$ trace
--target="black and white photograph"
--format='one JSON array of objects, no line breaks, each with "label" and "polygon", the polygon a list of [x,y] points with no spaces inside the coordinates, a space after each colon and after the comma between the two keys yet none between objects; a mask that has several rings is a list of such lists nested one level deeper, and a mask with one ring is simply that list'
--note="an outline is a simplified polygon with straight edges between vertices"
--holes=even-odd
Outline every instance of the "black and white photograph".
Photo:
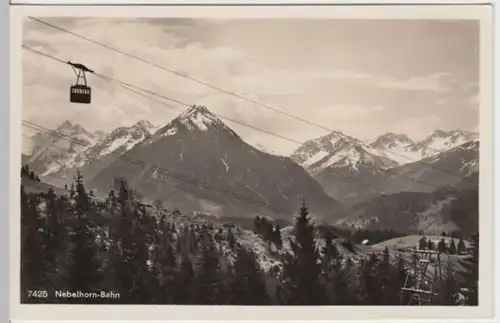
[{"label": "black and white photograph", "polygon": [[21,124],[20,205],[20,304],[304,306],[479,306],[479,287],[490,288],[479,276],[480,218],[493,216],[480,211],[480,171],[483,160],[481,108],[481,22],[476,19],[383,19],[243,18],[43,16],[26,15],[22,22]]}]

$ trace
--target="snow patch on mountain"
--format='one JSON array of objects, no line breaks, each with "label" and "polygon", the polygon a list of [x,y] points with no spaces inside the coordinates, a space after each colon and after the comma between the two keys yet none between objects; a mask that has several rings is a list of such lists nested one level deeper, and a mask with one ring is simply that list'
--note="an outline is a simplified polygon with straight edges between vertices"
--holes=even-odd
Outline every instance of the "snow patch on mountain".
[{"label": "snow patch on mountain", "polygon": [[369,145],[376,150],[375,154],[389,158],[395,161],[399,166],[437,155],[445,151],[452,149],[470,141],[477,140],[479,136],[478,133],[461,130],[441,130],[439,129],[434,131],[422,140],[418,141],[414,141],[407,136],[400,134],[388,133],[381,136]]},{"label": "snow patch on mountain", "polygon": [[190,130],[195,129],[202,131],[208,131],[209,127],[214,126],[220,124],[220,120],[214,115],[205,107],[201,106],[193,106],[188,110],[181,114],[178,118],[179,122],[183,124],[186,128]]},{"label": "snow patch on mountain", "polygon": [[291,158],[312,173],[318,173],[327,168],[338,168],[349,169],[354,172],[359,172],[360,168],[368,169],[371,168],[375,171],[381,169],[392,167],[396,165],[394,161],[376,152],[372,147],[357,139],[343,134],[339,132],[333,132],[325,136],[306,142],[291,155]]},{"label": "snow patch on mountain", "polygon": [[[156,127],[146,120],[141,120],[130,127],[120,127],[113,130],[110,134],[100,138],[91,137],[92,140],[86,140],[87,145],[77,145],[79,149],[74,149],[67,154],[65,158],[52,161],[47,165],[46,170],[41,176],[46,176],[55,173],[64,169],[69,169],[81,167],[90,163],[95,160],[114,153],[123,153],[129,150],[150,136],[156,131]],[[74,126],[78,129],[77,135],[72,135],[72,140],[86,138],[88,132],[81,127]],[[58,128],[65,129],[69,127],[70,122],[66,122]]]}]

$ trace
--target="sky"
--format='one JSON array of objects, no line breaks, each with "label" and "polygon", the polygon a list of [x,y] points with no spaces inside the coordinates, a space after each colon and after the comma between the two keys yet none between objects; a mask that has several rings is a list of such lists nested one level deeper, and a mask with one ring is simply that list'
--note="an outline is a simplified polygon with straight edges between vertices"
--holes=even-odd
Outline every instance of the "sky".
[{"label": "sky", "polygon": [[[178,72],[321,126],[310,125],[134,59],[28,19],[24,23],[23,44],[66,61],[79,62],[101,74],[189,104],[205,105],[211,112],[302,142],[327,134],[329,128],[364,140],[370,140],[388,132],[403,133],[416,140],[421,139],[436,129],[460,129],[477,131],[479,115],[479,22],[471,20],[454,21],[424,20],[322,20],[317,19],[243,20],[69,18],[41,18],[50,23]],[[87,78],[92,88],[92,105],[69,104],[69,87],[76,79],[71,67],[23,50],[23,119],[50,128],[55,128],[65,120],[78,123],[90,131],[101,130],[108,132],[119,126],[129,126],[140,120],[146,119],[156,125],[165,125],[187,108],[167,101],[161,104],[91,75]],[[223,121],[248,142],[278,153],[288,154],[300,145],[227,121]]]}]

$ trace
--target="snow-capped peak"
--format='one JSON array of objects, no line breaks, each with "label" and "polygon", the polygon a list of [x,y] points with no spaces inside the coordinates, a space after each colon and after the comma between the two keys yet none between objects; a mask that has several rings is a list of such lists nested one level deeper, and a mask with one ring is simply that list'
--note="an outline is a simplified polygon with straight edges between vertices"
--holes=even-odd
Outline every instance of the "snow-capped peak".
[{"label": "snow-capped peak", "polygon": [[393,166],[394,162],[384,156],[380,156],[374,153],[373,149],[365,144],[360,140],[335,131],[327,135],[307,142],[292,154],[291,158],[310,171],[315,172],[330,167],[347,167],[356,170],[362,165],[372,168],[380,168]]},{"label": "snow-capped peak", "polygon": [[87,131],[84,127],[77,123],[78,124],[73,124],[69,121],[67,120],[62,123],[62,124],[58,126],[56,130],[59,132],[62,132],[68,134],[82,134],[86,135],[90,137],[93,137],[93,135]]},{"label": "snow-capped peak", "polygon": [[145,129],[152,129],[156,127],[150,122],[146,120],[140,120],[133,126],[139,127]]},{"label": "snow-capped peak", "polygon": [[394,147],[398,145],[406,145],[414,143],[408,136],[404,134],[386,133],[386,134],[379,136],[374,142],[370,144],[371,147],[384,149],[386,148],[390,148]]},{"label": "snow-capped peak", "polygon": [[434,131],[424,139],[418,142],[411,146],[412,151],[422,151],[422,158],[429,157],[437,154],[444,151],[454,148],[463,144],[470,141],[478,140],[479,138],[478,133],[461,130],[445,130],[439,129]]},{"label": "snow-capped peak", "polygon": [[185,126],[188,130],[197,129],[203,131],[207,131],[210,127],[223,123],[205,107],[200,105],[195,105],[185,111],[175,119]]},{"label": "snow-capped peak", "polygon": [[176,119],[182,124],[189,130],[196,129],[203,131],[207,130],[211,127],[217,125],[222,124],[222,122],[204,106],[197,106],[195,105],[184,112]]},{"label": "snow-capped peak", "polygon": [[234,137],[239,137],[236,133],[222,122],[216,115],[212,113],[204,106],[196,106],[196,105],[183,112],[166,125],[155,128],[155,130],[151,138],[140,144],[151,144],[163,138],[184,134],[194,131],[206,132],[210,130],[214,133],[222,133],[222,132]]}]

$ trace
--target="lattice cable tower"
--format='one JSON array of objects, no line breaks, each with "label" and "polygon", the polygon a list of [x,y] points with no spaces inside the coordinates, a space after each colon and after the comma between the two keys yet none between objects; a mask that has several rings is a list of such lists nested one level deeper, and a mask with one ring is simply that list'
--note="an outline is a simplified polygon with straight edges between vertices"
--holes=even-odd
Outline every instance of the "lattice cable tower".
[{"label": "lattice cable tower", "polygon": [[[406,276],[404,285],[401,289],[402,296],[409,295],[408,301],[407,305],[431,305],[433,296],[439,295],[433,291],[436,283],[442,280],[442,270],[440,252],[426,249],[413,249],[413,258]],[[435,267],[433,272],[428,266]]]}]

